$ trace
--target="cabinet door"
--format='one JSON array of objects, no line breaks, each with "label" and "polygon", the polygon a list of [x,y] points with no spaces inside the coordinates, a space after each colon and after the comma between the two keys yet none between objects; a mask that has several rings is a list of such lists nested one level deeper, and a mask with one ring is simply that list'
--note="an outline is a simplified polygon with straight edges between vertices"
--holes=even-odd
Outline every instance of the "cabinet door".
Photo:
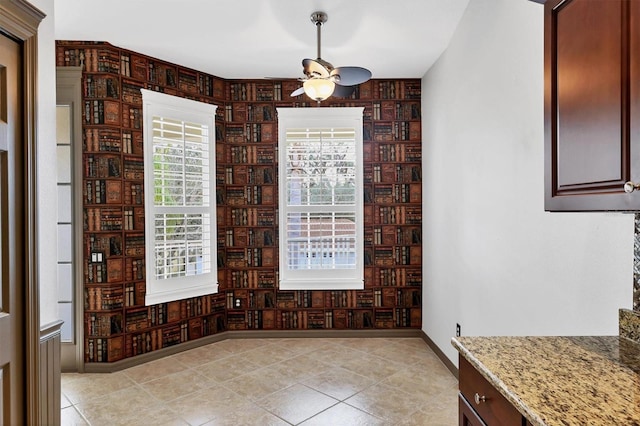
[{"label": "cabinet door", "polygon": [[638,73],[637,58],[631,58],[629,52],[638,52],[637,30],[631,26],[640,25],[640,21],[631,18],[638,7],[638,0],[550,0],[545,5],[545,210],[557,211],[626,210],[640,209],[640,192],[626,194],[623,188],[625,182],[640,178],[640,162],[638,149],[639,129],[635,112],[639,93],[637,87]]}]

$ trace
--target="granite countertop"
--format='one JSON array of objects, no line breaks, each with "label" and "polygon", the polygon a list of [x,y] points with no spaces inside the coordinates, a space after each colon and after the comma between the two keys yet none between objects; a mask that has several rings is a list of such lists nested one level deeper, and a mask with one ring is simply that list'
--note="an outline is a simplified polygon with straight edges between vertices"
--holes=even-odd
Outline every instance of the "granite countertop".
[{"label": "granite countertop", "polygon": [[452,339],[452,345],[534,425],[640,425],[640,344],[617,336],[600,337],[460,337]]}]

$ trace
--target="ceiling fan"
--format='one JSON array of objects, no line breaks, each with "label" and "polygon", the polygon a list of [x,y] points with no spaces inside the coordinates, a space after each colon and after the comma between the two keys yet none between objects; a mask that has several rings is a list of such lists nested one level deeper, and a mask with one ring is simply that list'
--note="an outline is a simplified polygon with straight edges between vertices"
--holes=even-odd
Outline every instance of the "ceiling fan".
[{"label": "ceiling fan", "polygon": [[330,63],[321,58],[321,28],[328,18],[327,14],[323,12],[318,11],[311,14],[311,21],[316,25],[317,33],[317,59],[303,59],[302,63],[303,67],[303,72],[306,77],[303,81],[303,86],[291,93],[291,97],[299,96],[304,93],[319,103],[331,96],[342,97],[347,97],[351,95],[355,89],[356,85],[366,82],[371,78],[372,74],[368,69],[353,66],[335,67]]}]

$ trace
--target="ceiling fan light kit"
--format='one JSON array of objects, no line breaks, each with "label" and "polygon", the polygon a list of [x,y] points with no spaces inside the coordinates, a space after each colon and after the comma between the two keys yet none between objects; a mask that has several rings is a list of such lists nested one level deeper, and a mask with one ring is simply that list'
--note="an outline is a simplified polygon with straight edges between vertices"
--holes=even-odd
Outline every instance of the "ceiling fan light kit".
[{"label": "ceiling fan light kit", "polygon": [[303,71],[306,77],[302,87],[292,92],[291,97],[300,96],[303,92],[312,99],[318,102],[325,100],[331,96],[346,97],[350,96],[355,89],[356,85],[366,82],[371,78],[371,72],[367,69],[360,67],[342,67],[334,68],[332,64],[326,61],[321,58],[321,27],[328,19],[327,14],[323,12],[318,11],[311,14],[311,21],[316,25],[317,31],[317,60],[305,59],[302,61],[303,67]]},{"label": "ceiling fan light kit", "polygon": [[305,94],[314,100],[319,102],[325,100],[333,94],[335,89],[335,83],[330,80],[319,78],[313,78],[305,81],[303,84]]}]

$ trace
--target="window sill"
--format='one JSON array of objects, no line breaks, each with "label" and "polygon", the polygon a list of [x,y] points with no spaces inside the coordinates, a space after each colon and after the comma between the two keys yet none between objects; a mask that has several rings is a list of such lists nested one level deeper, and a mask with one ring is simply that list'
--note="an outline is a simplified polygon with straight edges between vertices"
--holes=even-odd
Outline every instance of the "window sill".
[{"label": "window sill", "polygon": [[279,290],[360,290],[364,289],[364,280],[351,280],[347,279],[341,280],[325,280],[311,279],[309,280],[281,280],[279,284]]},{"label": "window sill", "polygon": [[145,296],[145,305],[148,306],[163,303],[195,297],[203,296],[206,295],[218,293],[218,284],[205,284],[207,285],[197,286],[175,290],[163,291],[147,293]]}]

